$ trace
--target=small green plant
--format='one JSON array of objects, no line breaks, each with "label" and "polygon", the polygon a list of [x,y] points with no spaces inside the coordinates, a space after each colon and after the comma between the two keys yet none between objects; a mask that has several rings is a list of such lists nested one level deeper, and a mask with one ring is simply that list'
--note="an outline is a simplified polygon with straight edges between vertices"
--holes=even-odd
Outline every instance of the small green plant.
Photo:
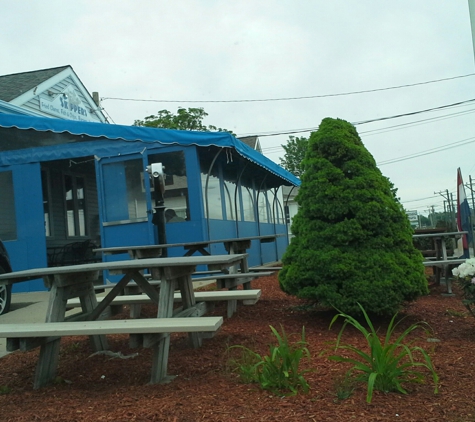
[{"label": "small green plant", "polygon": [[347,373],[343,376],[339,377],[335,380],[334,385],[336,396],[338,401],[345,400],[349,398],[353,393],[356,387],[356,380]]},{"label": "small green plant", "polygon": [[[369,330],[354,318],[344,313],[336,314],[330,324],[330,329],[339,316],[345,319],[344,323],[338,335],[334,350],[347,350],[356,354],[355,358],[337,355],[328,356],[330,360],[350,363],[354,365],[347,373],[348,378],[356,372],[355,381],[367,383],[367,403],[371,402],[374,390],[389,392],[398,391],[406,395],[407,393],[402,384],[406,382],[412,382],[423,383],[426,374],[416,368],[424,368],[431,373],[435,387],[434,393],[438,393],[438,376],[427,353],[423,348],[411,345],[412,342],[405,343],[408,335],[417,329],[422,329],[429,324],[422,322],[413,324],[405,330],[395,340],[391,341],[396,328],[403,319],[396,323],[397,312],[391,319],[383,343],[381,341],[368,315],[362,306],[359,305]],[[354,346],[341,344],[341,337],[348,324],[357,329],[365,337],[370,352],[368,353]],[[422,361],[415,360],[414,353],[422,355]]]},{"label": "small green plant", "polygon": [[310,358],[310,354],[306,346],[305,335],[305,327],[302,328],[301,339],[294,344],[290,344],[289,340],[282,326],[281,329],[283,334],[279,334],[275,328],[271,326],[270,327],[277,341],[277,345],[270,345],[270,354],[267,356],[263,356],[242,345],[231,346],[229,349],[240,349],[242,353],[239,357],[231,362],[231,365],[237,368],[242,380],[247,383],[253,382],[258,383],[264,390],[270,390],[275,393],[281,393],[284,391],[289,391],[293,394],[297,394],[299,388],[306,394],[309,390],[309,385],[303,375],[306,371],[300,371],[299,368],[300,363],[303,358]]}]

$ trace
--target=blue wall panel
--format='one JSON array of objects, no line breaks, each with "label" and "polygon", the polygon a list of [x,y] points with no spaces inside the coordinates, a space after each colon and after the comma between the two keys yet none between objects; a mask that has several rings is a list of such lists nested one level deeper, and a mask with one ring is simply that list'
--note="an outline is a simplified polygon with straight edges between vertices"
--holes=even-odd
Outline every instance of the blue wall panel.
[{"label": "blue wall panel", "polygon": [[102,235],[103,236],[102,243],[108,247],[119,246],[142,245],[151,243],[146,241],[150,236],[150,224],[147,222],[133,222],[129,223],[105,226]]},{"label": "blue wall panel", "polygon": [[[15,271],[32,268],[39,268],[47,266],[46,253],[46,241],[44,223],[42,191],[40,165],[38,163],[13,166],[11,167],[13,174],[16,219],[17,223],[17,240],[10,241],[5,243],[8,252],[11,260],[12,268]],[[18,283],[13,286],[13,292],[28,292],[32,291],[45,290],[42,280],[33,280],[33,281]]]}]

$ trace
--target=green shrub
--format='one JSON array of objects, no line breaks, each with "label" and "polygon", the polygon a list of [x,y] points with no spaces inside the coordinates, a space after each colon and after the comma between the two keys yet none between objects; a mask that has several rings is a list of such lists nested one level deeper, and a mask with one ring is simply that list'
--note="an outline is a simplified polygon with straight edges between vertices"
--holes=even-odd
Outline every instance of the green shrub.
[{"label": "green shrub", "polygon": [[[396,313],[392,318],[382,343],[371,321],[363,307],[359,305],[369,330],[354,318],[344,313],[337,314],[331,321],[330,328],[339,317],[343,317],[345,321],[338,335],[335,350],[346,350],[354,353],[355,357],[351,357],[335,355],[329,356],[329,359],[340,362],[347,362],[354,365],[346,374],[350,378],[356,371],[355,381],[367,383],[367,403],[371,402],[374,390],[386,392],[392,392],[396,391],[407,394],[402,384],[408,382],[423,383],[428,370],[431,373],[435,387],[434,393],[438,393],[438,376],[434,369],[430,358],[426,351],[420,347],[414,346],[410,342],[406,343],[408,335],[414,331],[428,325],[424,322],[412,324],[392,342],[394,331],[401,321],[395,323]],[[341,345],[341,337],[348,324],[357,329],[366,339],[369,351],[368,353],[352,345]],[[422,357],[422,361],[415,360],[416,353]],[[424,372],[419,371],[418,368],[423,368]]]},{"label": "green shrub", "polygon": [[334,307],[355,316],[360,313],[358,302],[371,313],[390,316],[397,312],[405,301],[413,300],[428,291],[421,253],[414,247],[412,239],[413,231],[403,208],[397,199],[391,182],[381,174],[373,158],[363,145],[355,128],[349,123],[342,120],[326,118],[322,121],[318,130],[310,136],[300,190],[296,198],[299,204],[299,210],[292,223],[293,238],[282,259],[283,267],[279,274],[279,282],[282,290],[289,294],[313,301],[324,306]]},{"label": "green shrub", "polygon": [[299,370],[300,361],[304,358],[310,358],[310,354],[306,346],[304,326],[302,329],[301,339],[294,344],[291,344],[282,326],[282,334],[280,335],[274,327],[270,327],[277,341],[277,345],[270,345],[270,354],[267,356],[263,356],[242,345],[231,346],[229,349],[239,349],[242,353],[238,358],[231,361],[231,365],[237,369],[243,381],[247,383],[255,382],[259,384],[261,388],[279,394],[289,390],[292,394],[297,394],[299,388],[306,393],[309,391],[309,386],[303,375],[306,371]]}]

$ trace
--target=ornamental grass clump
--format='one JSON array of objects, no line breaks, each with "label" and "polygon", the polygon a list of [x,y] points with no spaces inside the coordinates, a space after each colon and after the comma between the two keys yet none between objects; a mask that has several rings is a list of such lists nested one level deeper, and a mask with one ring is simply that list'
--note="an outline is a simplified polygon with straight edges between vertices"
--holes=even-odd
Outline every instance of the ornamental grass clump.
[{"label": "ornamental grass clump", "polygon": [[268,356],[263,356],[242,345],[231,346],[228,351],[232,349],[238,349],[242,352],[239,357],[230,361],[231,366],[235,367],[239,373],[242,380],[247,383],[258,383],[262,389],[269,390],[277,394],[281,394],[287,392],[291,394],[297,394],[299,390],[305,393],[309,392],[309,385],[303,375],[307,371],[298,369],[303,358],[310,358],[310,354],[305,339],[305,330],[303,326],[302,330],[301,339],[293,344],[291,344],[282,326],[281,329],[283,334],[279,334],[275,328],[271,326],[270,327],[277,341],[277,345],[270,345],[270,352]]},{"label": "ornamental grass clump", "polygon": [[[347,372],[347,377],[353,377],[358,382],[367,383],[367,393],[366,402],[371,403],[374,390],[385,392],[399,392],[407,395],[407,391],[402,385],[409,382],[423,383],[429,372],[435,385],[434,393],[438,393],[438,376],[434,369],[431,359],[425,350],[418,346],[414,346],[412,341],[407,342],[408,335],[418,329],[422,329],[427,333],[428,324],[424,322],[412,324],[399,335],[396,339],[392,340],[396,329],[403,319],[396,323],[396,314],[392,317],[382,343],[376,330],[364,308],[358,303],[368,327],[367,329],[353,317],[344,313],[337,314],[330,323],[330,328],[339,317],[344,318],[344,323],[338,335],[334,351],[341,350],[352,352],[355,357],[350,357],[338,355],[330,355],[329,359],[335,361],[349,363],[353,365]],[[369,352],[360,349],[352,345],[341,344],[341,337],[347,325],[351,325],[363,335],[367,342]]]},{"label": "ornamental grass clump", "polygon": [[452,274],[457,277],[458,283],[462,290],[464,298],[462,302],[469,312],[475,317],[475,312],[474,308],[475,304],[475,258],[470,258],[472,259],[468,259],[457,267],[452,270]]}]

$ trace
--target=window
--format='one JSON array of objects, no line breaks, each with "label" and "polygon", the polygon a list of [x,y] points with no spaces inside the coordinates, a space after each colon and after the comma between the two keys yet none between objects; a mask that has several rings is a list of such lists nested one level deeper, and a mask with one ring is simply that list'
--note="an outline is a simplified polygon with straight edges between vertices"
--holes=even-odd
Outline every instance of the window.
[{"label": "window", "polygon": [[43,200],[44,219],[45,235],[48,236],[52,236],[51,224],[52,220],[51,209],[50,190],[49,179],[49,174],[46,170],[42,170],[41,173],[42,188]]},{"label": "window", "polygon": [[13,176],[11,170],[6,172],[0,172],[0,199],[1,197],[0,206],[0,238],[3,240],[15,240],[17,237],[16,212],[15,211],[13,183]]},{"label": "window", "polygon": [[205,216],[210,219],[218,219],[222,220],[223,216],[221,196],[221,190],[220,181],[219,177],[211,175],[210,174],[209,179],[206,173],[201,173],[202,184],[203,194],[205,206]]},{"label": "window", "polygon": [[224,193],[226,212],[226,220],[240,220],[240,215],[239,198],[237,198],[237,212],[235,207],[236,203],[235,199],[236,189],[236,185],[234,181],[224,180]]},{"label": "window", "polygon": [[142,158],[103,164],[103,180],[104,196],[105,218],[105,222],[132,221],[139,221],[147,219],[147,203],[144,182],[147,172],[144,177],[144,166]]},{"label": "window", "polygon": [[242,195],[243,209],[244,221],[250,221],[254,222],[255,221],[254,202],[254,192],[252,188],[253,187],[250,187],[242,186]]},{"label": "window", "polygon": [[285,224],[284,217],[284,211],[282,207],[283,198],[282,195],[282,188],[267,191],[268,198],[270,207],[271,207],[270,212],[271,212],[270,216],[271,222],[279,224]]},{"label": "window", "polygon": [[85,182],[83,177],[80,177],[66,174],[64,177],[65,199],[66,207],[67,229],[67,234],[69,237],[76,236],[86,236],[86,223],[85,200]]},{"label": "window", "polygon": [[258,194],[258,204],[259,222],[262,223],[266,223],[270,222],[269,217],[269,210],[270,212],[267,196],[267,192],[265,191],[260,191]]},{"label": "window", "polygon": [[[190,208],[188,202],[188,183],[187,179],[185,155],[183,151],[178,151],[174,152],[162,153],[150,155],[148,159],[149,164],[156,163],[162,163],[165,175],[165,183],[164,204],[167,209],[173,209],[179,219],[190,220]],[[154,193],[152,193],[152,199],[154,199]]]}]

